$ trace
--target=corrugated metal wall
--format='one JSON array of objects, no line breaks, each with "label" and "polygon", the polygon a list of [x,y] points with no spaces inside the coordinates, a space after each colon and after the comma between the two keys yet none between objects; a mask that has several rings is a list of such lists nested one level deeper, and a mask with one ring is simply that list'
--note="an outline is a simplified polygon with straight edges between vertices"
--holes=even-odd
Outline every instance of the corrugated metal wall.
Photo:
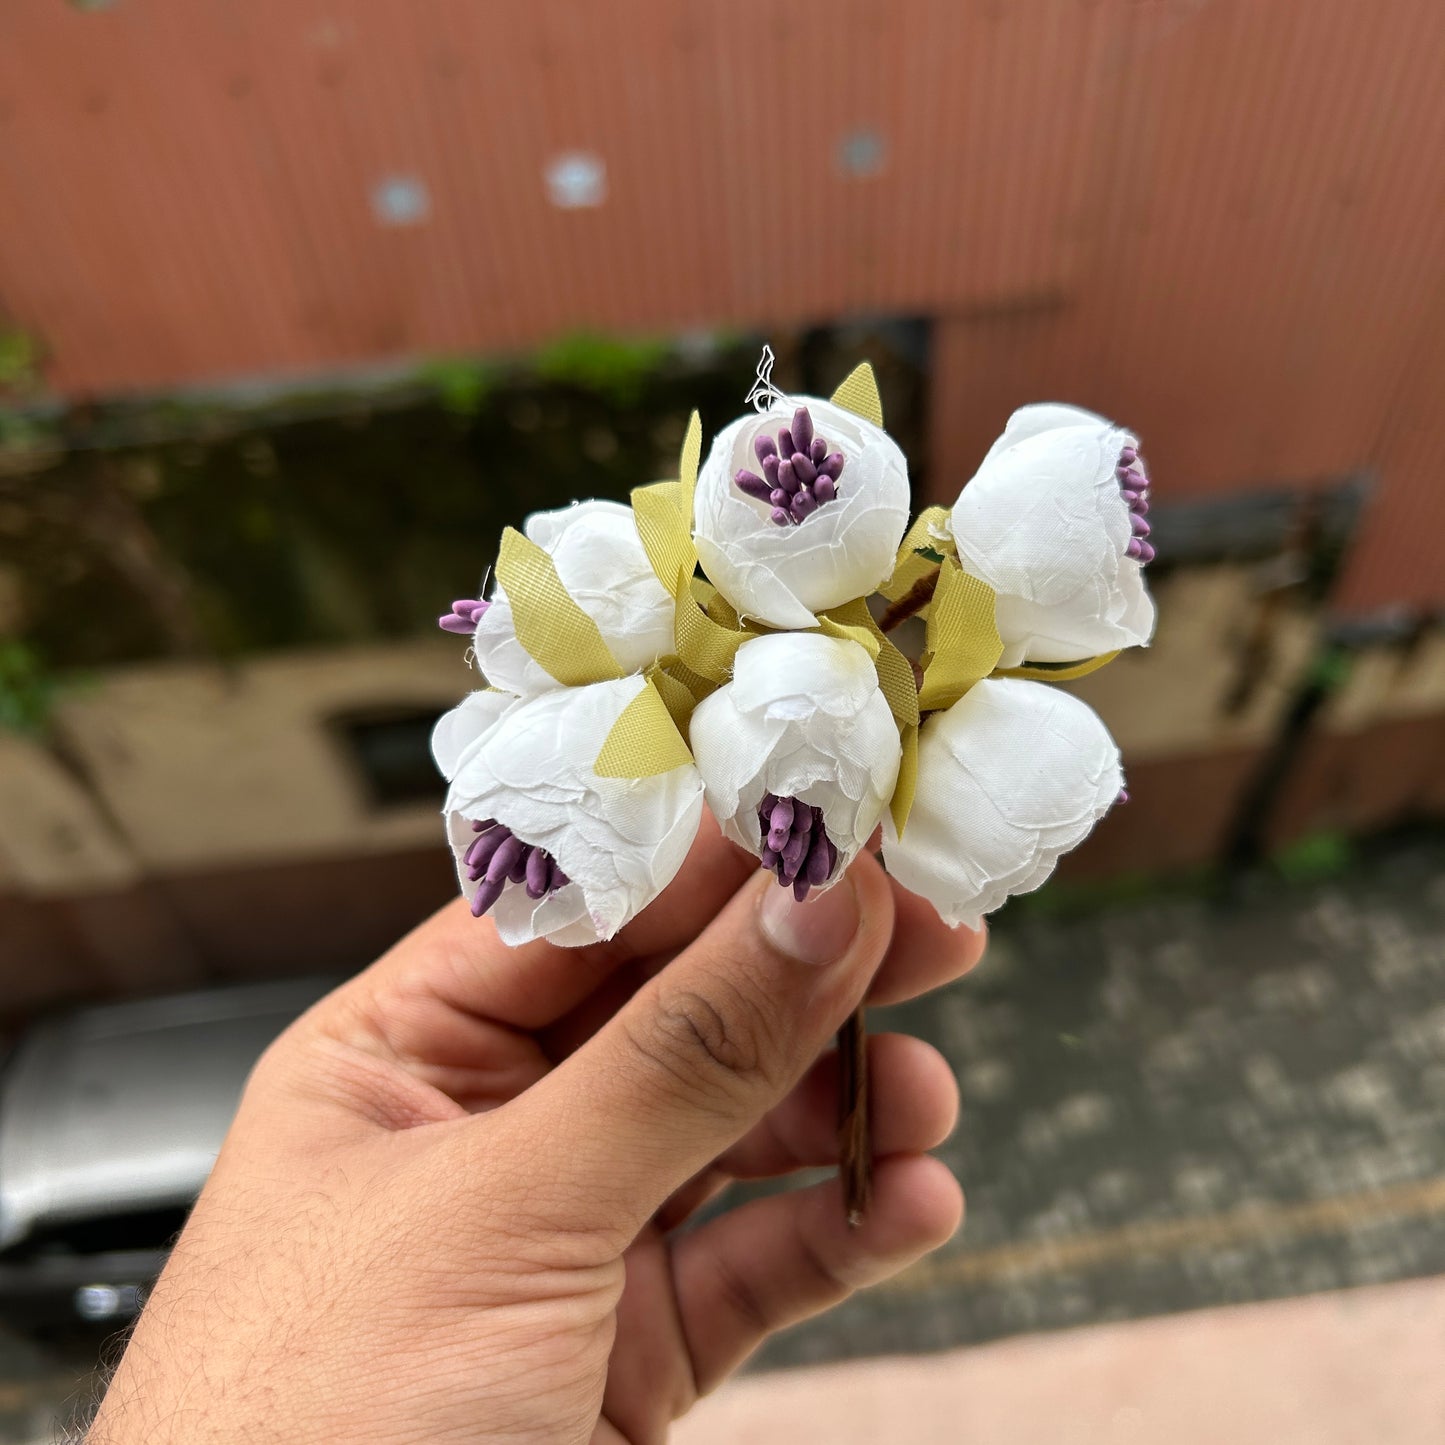
[{"label": "corrugated metal wall", "polygon": [[[710,0],[533,0],[125,0],[90,14],[56,0],[6,0],[0,27],[0,311],[43,341],[54,386],[77,396],[449,351],[521,346],[574,326],[638,329],[816,319],[879,309],[937,316],[934,477],[964,474],[1013,404],[1044,394],[1072,398],[1125,417],[1145,434],[1155,472],[1176,495],[1377,470],[1382,484],[1338,596],[1346,609],[1445,603],[1434,539],[1445,519],[1437,472],[1445,433],[1445,8],[1435,0]],[[605,164],[606,200],[592,208],[555,208],[543,180],[549,162],[580,150]],[[382,225],[373,200],[390,179],[413,223]]]}]

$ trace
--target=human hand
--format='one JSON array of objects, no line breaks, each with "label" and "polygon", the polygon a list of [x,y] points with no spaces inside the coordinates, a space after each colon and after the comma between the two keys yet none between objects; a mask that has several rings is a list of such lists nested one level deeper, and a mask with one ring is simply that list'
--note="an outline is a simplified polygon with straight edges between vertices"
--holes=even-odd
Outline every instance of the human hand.
[{"label": "human hand", "polygon": [[670,890],[610,944],[569,951],[541,943],[510,951],[457,900],[300,1018],[259,1061],[213,1173],[136,1328],[89,1437],[94,1445],[210,1445],[215,1442],[417,1445],[649,1445],[768,1336],[899,1270],[956,1231],[963,1197],[944,1165],[923,1155],[950,1132],[958,1104],[953,1076],[940,1054],[919,1040],[891,1034],[869,1040],[876,1173],[872,1208],[861,1228],[847,1228],[837,1180],[751,1202],[685,1233],[677,1226],[731,1179],[782,1175],[836,1161],[836,1055],[819,1056],[860,1000],[899,1002],[961,975],[980,958],[984,936],[945,928],[931,908],[895,886],[866,854],[836,888],[801,905],[708,824]]}]

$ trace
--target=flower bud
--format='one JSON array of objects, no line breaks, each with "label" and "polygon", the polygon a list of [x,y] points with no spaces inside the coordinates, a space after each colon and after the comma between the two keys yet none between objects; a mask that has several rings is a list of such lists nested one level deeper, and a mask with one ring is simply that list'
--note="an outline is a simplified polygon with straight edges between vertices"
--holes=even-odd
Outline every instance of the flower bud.
[{"label": "flower bud", "polygon": [[927,719],[920,732],[917,789],[901,840],[886,817],[883,849],[886,868],[903,886],[930,901],[947,924],[973,926],[1012,895],[1037,889],[1053,871],[1059,857],[1082,841],[1118,797],[1123,783],[1118,750],[1101,720],[1084,702],[1059,689],[1031,681],[997,678],[980,681],[954,706]]},{"label": "flower bud", "polygon": [[[869,594],[890,574],[907,523],[910,498],[906,459],[885,431],[831,402],[799,396],[762,413],[744,416],[720,432],[699,472],[694,499],[694,539],[705,573],[741,616],[779,627],[804,628],[816,626],[816,613]],[[767,496],[750,480],[739,483],[739,475],[755,478],[770,489]]]},{"label": "flower bud", "polygon": [[999,665],[1075,661],[1149,641],[1156,614],[1142,577],[1142,565],[1155,554],[1147,540],[1148,480],[1132,434],[1081,408],[1040,403],[1017,410],[952,509],[951,526],[961,566],[997,592],[996,621],[1005,648]]}]

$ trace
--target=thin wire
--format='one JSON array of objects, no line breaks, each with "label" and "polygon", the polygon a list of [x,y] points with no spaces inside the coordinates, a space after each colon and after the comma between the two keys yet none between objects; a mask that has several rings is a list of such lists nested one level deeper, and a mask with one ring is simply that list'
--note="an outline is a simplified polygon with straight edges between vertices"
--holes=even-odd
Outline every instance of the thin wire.
[{"label": "thin wire", "polygon": [[765,344],[757,369],[755,384],[745,398],[746,403],[753,405],[757,412],[764,413],[778,403],[786,404],[789,400],[788,395],[775,386],[770,376],[776,359],[770,345]]}]

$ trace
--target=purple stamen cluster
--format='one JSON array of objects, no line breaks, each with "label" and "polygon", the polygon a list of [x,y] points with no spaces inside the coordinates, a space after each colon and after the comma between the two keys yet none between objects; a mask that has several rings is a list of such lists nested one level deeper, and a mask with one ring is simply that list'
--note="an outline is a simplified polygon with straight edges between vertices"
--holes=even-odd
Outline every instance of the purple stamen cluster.
[{"label": "purple stamen cluster", "polygon": [[438,619],[438,624],[442,629],[452,633],[468,635],[474,632],[478,621],[491,604],[487,601],[476,599],[457,599],[451,605],[451,611]]},{"label": "purple stamen cluster", "polygon": [[540,900],[571,881],[550,854],[539,847],[523,843],[509,828],[491,819],[471,822],[472,829],[479,834],[464,856],[469,878],[480,885],[470,905],[473,916],[480,917],[494,905],[508,883],[523,884],[529,899]]},{"label": "purple stamen cluster", "polygon": [[828,838],[822,810],[808,805],[795,798],[779,798],[768,792],[758,808],[762,845],[761,860],[764,867],[774,872],[780,885],[792,887],[797,900],[803,902],[811,888],[827,882],[837,865],[838,851]]},{"label": "purple stamen cluster", "polygon": [[1146,564],[1155,559],[1156,551],[1147,540],[1152,529],[1146,519],[1150,481],[1142,458],[1134,446],[1126,446],[1121,451],[1116,471],[1122,495],[1129,508],[1132,534],[1126,550],[1128,555]]},{"label": "purple stamen cluster", "polygon": [[762,476],[743,468],[735,474],[734,483],[745,495],[772,505],[771,520],[779,526],[795,525],[837,496],[837,484],[845,462],[841,451],[829,453],[826,441],[815,433],[808,408],[797,408],[791,426],[779,429],[776,441],[765,433],[754,441],[754,450],[762,470]]}]

